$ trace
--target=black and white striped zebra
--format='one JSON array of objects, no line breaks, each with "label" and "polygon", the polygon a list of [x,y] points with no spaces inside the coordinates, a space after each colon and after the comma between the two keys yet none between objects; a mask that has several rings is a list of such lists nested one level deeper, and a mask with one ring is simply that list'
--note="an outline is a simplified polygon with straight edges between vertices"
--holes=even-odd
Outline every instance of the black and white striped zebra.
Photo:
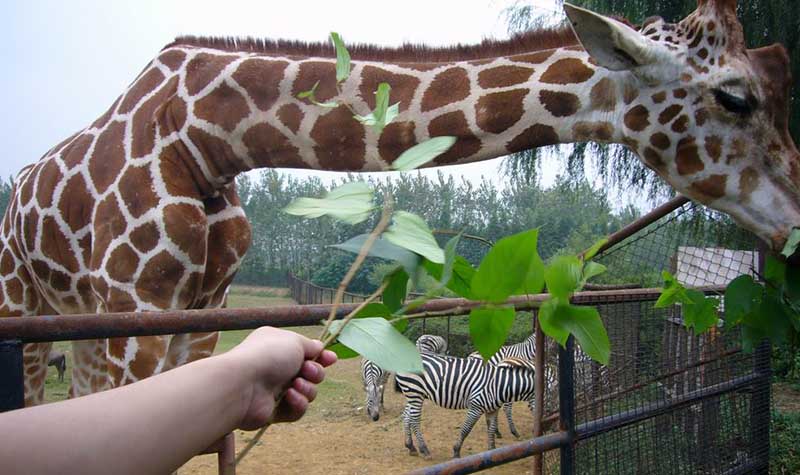
[{"label": "black and white striped zebra", "polygon": [[370,360],[362,358],[361,365],[361,376],[364,389],[366,393],[366,410],[369,417],[374,421],[379,420],[381,411],[383,410],[384,396],[384,389],[389,377],[389,373]]},{"label": "black and white striped zebra", "polygon": [[421,432],[420,423],[423,400],[428,398],[443,408],[468,410],[466,418],[461,427],[459,438],[453,448],[454,457],[459,457],[462,444],[482,414],[487,413],[487,433],[489,450],[495,447],[495,433],[497,422],[497,412],[504,403],[530,400],[534,392],[535,381],[533,363],[526,360],[511,358],[495,366],[474,358],[458,358],[424,352],[421,356],[423,365],[423,374],[395,374],[396,383],[406,398],[403,419],[406,446],[412,455],[417,452],[412,439],[412,430],[416,438],[420,453],[428,458],[430,454]]},{"label": "black and white striped zebra", "polygon": [[437,335],[423,334],[416,341],[416,346],[420,353],[427,352],[438,354],[447,354],[447,341],[442,337]]}]

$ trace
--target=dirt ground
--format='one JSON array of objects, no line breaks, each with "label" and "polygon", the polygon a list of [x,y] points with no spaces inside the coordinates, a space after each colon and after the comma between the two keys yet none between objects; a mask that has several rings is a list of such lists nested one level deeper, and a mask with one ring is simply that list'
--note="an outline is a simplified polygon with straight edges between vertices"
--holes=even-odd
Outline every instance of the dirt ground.
[{"label": "dirt ground", "polygon": [[[359,375],[359,359],[342,361],[330,369],[318,399],[304,419],[296,423],[272,426],[266,432],[260,444],[255,447],[237,469],[239,475],[264,474],[375,474],[400,473],[451,459],[452,449],[466,411],[445,410],[427,400],[424,407],[422,430],[432,454],[431,461],[409,455],[405,447],[400,416],[403,408],[403,395],[394,392],[391,379],[385,394],[385,411],[379,421],[373,422],[366,416]],[[210,475],[217,473],[216,455],[205,455],[192,459],[177,473]],[[475,427],[462,448],[462,456],[486,450],[486,425],[481,421]],[[523,436],[530,434],[532,429],[532,418],[525,404],[515,404],[515,423]],[[506,474],[520,474],[531,473],[531,459],[524,459],[483,473]],[[243,447],[253,433],[237,431],[236,437],[237,451]],[[505,437],[498,440],[498,447],[515,441],[501,420],[501,430]]]}]

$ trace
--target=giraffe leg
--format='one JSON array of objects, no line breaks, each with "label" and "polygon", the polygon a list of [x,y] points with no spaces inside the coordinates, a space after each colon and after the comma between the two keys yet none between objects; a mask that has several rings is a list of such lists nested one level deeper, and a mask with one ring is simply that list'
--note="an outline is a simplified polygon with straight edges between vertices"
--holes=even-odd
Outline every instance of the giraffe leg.
[{"label": "giraffe leg", "polygon": [[72,377],[69,392],[69,397],[74,398],[105,390],[111,387],[108,372],[108,364],[106,354],[107,339],[98,339],[94,340],[72,341],[73,362],[71,373]]},{"label": "giraffe leg", "polygon": [[[475,424],[483,414],[483,412],[480,408],[474,407],[470,407],[468,411],[464,422],[460,430],[459,438],[453,448],[453,458],[460,458],[460,451],[464,441],[473,428]],[[494,440],[493,433],[491,435],[491,440]],[[488,412],[487,414],[487,421],[488,419]]]},{"label": "giraffe leg", "polygon": [[506,416],[507,422],[508,420],[509,429],[512,434],[518,440],[520,436],[514,423],[513,418],[512,403],[504,403],[503,406],[503,410]]},{"label": "giraffe leg", "polygon": [[172,336],[147,336],[145,337],[113,338],[108,339],[106,355],[108,372],[112,387],[117,387],[135,382],[148,377],[162,372],[165,364],[168,345]]},{"label": "giraffe leg", "polygon": [[25,381],[25,387],[24,394],[26,407],[44,403],[44,393],[45,381],[47,374],[47,365],[52,343],[47,343],[35,343],[23,345],[23,366]]},{"label": "giraffe leg", "polygon": [[168,346],[167,355],[163,370],[166,371],[175,367],[198,360],[212,355],[219,337],[219,332],[211,332],[209,333],[197,333],[174,335],[170,341]]}]

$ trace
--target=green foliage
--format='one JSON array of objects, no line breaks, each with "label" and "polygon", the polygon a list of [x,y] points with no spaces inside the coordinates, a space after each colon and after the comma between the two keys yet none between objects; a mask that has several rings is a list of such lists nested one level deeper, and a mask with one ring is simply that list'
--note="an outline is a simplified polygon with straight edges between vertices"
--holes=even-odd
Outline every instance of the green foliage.
[{"label": "green foliage", "polygon": [[544,267],[537,250],[538,230],[534,229],[503,238],[494,245],[482,261],[472,280],[471,287],[471,294],[475,299],[498,303],[505,301],[511,295],[522,293],[534,294],[540,292],[544,283],[543,274]]},{"label": "green foliage", "polygon": [[4,215],[9,203],[13,189],[13,183],[10,179],[6,181],[0,178],[0,216]]},{"label": "green foliage", "polygon": [[394,212],[394,221],[392,225],[383,235],[386,240],[398,246],[409,250],[435,263],[444,263],[444,253],[433,236],[430,229],[423,219],[412,213],[401,211]]},{"label": "green foliage", "polygon": [[784,413],[776,410],[772,412],[770,439],[770,473],[778,475],[783,474],[800,473],[800,413]]},{"label": "green foliage", "polygon": [[335,48],[337,57],[336,68],[336,81],[339,83],[345,80],[349,77],[351,71],[350,56],[339,34],[331,31],[330,36]]},{"label": "green foliage", "polygon": [[430,138],[429,139],[410,148],[403,152],[392,164],[393,169],[399,171],[408,171],[418,168],[434,159],[434,158],[450,149],[456,141],[456,137],[446,136]]},{"label": "green foliage", "polygon": [[719,320],[718,313],[719,300],[712,297],[706,297],[702,292],[692,289],[687,289],[673,276],[665,270],[662,274],[664,279],[664,287],[654,307],[663,308],[676,304],[681,304],[684,325],[688,328],[692,328],[695,334],[699,335],[717,324]]},{"label": "green foliage", "polygon": [[297,198],[284,208],[285,213],[308,218],[317,218],[323,216],[329,216],[349,224],[357,224],[367,219],[374,208],[372,190],[366,183],[358,181],[344,184],[327,193],[323,198]]},{"label": "green foliage", "polygon": [[486,306],[477,308],[471,310],[469,318],[469,329],[472,340],[476,348],[483,358],[488,360],[504,345],[510,330],[514,322],[515,312],[514,307],[502,306]]},{"label": "green foliage", "polygon": [[[414,344],[406,338],[384,318],[372,318],[358,318],[352,320],[342,328],[338,340],[342,343],[375,363],[385,370],[393,372],[405,372],[422,373],[422,362]],[[333,332],[338,330],[342,322],[337,320],[332,327]]]}]

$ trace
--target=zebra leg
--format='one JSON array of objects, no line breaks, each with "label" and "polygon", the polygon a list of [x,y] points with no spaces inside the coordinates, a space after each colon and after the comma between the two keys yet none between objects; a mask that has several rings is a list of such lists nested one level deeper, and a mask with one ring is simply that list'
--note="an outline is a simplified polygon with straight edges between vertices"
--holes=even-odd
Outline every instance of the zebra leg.
[{"label": "zebra leg", "polygon": [[417,450],[413,442],[411,430],[410,425],[409,408],[408,401],[402,415],[403,427],[405,439],[405,445],[409,451],[409,455],[413,456],[417,455]]},{"label": "zebra leg", "polygon": [[[458,441],[456,443],[453,447],[453,458],[460,458],[460,451],[464,441],[471,431],[476,423],[484,413],[480,408],[470,407],[464,422],[461,428]],[[491,439],[494,440],[493,433],[491,435]],[[490,416],[487,412],[487,418]],[[495,429],[496,427],[496,421],[495,423]]]},{"label": "zebra leg", "polygon": [[494,435],[497,430],[498,424],[498,411],[496,410],[493,412],[487,412],[486,416],[488,424],[487,432],[488,442],[487,440],[488,450],[496,449],[495,439]]},{"label": "zebra leg", "polygon": [[512,403],[504,403],[503,406],[503,410],[506,416],[508,423],[510,431],[515,438],[517,439],[521,438],[517,430],[513,421],[512,412]]},{"label": "zebra leg", "polygon": [[[496,438],[502,438],[502,435],[499,430],[499,425],[498,423],[494,430],[495,439]],[[487,413],[485,419],[487,430],[487,431],[490,430],[490,422],[491,422],[489,417]]]}]

